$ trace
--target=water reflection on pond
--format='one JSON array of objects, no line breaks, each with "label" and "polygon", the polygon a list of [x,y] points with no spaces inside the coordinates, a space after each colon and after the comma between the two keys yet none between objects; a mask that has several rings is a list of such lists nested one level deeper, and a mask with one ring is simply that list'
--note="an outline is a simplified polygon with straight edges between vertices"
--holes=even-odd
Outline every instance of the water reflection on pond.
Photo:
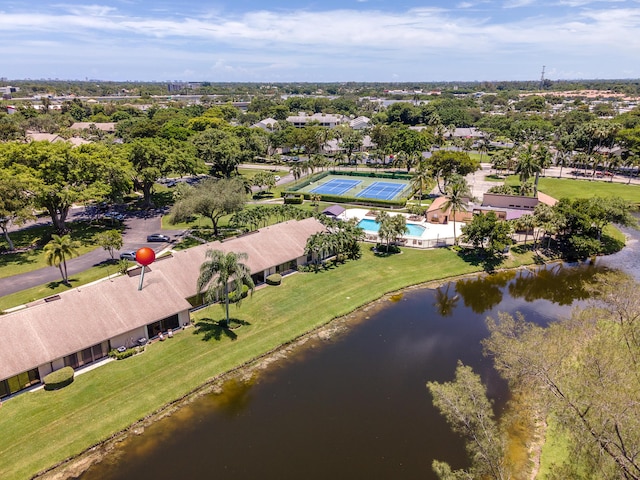
[{"label": "water reflection on pond", "polygon": [[524,313],[528,320],[543,323],[569,314],[573,305],[587,297],[582,285],[606,267],[597,265],[569,267],[560,264],[541,269],[513,271],[445,284],[435,289],[415,289],[396,296],[380,307],[363,313],[367,321],[355,321],[349,332],[327,341],[317,341],[292,358],[268,369],[252,383],[230,383],[221,394],[204,396],[174,415],[151,426],[144,434],[126,441],[111,458],[87,471],[81,479],[172,479],[179,478],[270,479],[294,478],[317,479],[387,478],[418,479],[436,478],[431,469],[432,459],[444,460],[457,468],[467,465],[463,444],[433,408],[425,383],[452,379],[457,360],[473,367],[482,377],[499,410],[507,399],[507,388],[483,355],[480,340],[487,335],[484,319],[501,311]]}]

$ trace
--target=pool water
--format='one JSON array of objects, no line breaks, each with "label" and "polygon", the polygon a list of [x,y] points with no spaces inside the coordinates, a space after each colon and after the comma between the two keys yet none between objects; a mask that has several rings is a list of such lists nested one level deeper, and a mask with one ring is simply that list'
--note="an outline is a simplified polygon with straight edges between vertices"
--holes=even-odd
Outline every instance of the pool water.
[{"label": "pool water", "polygon": [[[357,225],[362,228],[366,231],[373,232],[379,232],[379,225],[375,220],[369,219],[362,219]],[[422,226],[417,224],[407,222],[406,225],[409,231],[408,236],[421,237],[426,229]]]}]

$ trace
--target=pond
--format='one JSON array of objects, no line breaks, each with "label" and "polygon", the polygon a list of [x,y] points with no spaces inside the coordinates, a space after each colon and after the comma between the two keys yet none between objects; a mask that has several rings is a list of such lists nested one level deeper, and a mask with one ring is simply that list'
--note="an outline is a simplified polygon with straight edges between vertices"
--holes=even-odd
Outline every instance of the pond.
[{"label": "pond", "polygon": [[359,314],[347,332],[327,340],[318,340],[308,344],[292,357],[274,364],[249,383],[229,382],[220,394],[206,394],[173,415],[150,426],[142,435],[125,440],[105,461],[88,469],[80,479],[172,479],[179,478],[264,479],[300,478],[317,480],[365,478],[436,479],[430,467],[433,459],[445,460],[458,469],[468,464],[463,444],[435,410],[425,384],[429,381],[451,381],[458,360],[472,367],[481,376],[499,413],[508,397],[506,384],[495,372],[489,359],[483,357],[480,341],[487,335],[485,319],[502,311],[523,313],[528,320],[543,324],[570,314],[572,308],[587,299],[582,284],[607,268],[606,263],[627,265],[638,253],[636,244],[630,258],[627,251],[594,264],[571,266],[562,264],[465,279],[438,287],[409,290]]}]

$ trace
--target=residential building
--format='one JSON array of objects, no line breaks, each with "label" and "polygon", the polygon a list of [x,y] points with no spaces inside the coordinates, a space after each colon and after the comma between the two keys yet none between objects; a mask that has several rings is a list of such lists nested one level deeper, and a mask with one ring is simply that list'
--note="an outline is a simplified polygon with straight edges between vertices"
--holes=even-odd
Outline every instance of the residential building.
[{"label": "residential building", "polygon": [[[485,213],[490,211],[494,211],[499,219],[504,220],[512,220],[526,214],[532,214],[536,206],[540,203],[544,203],[551,206],[555,205],[558,201],[552,197],[541,192],[538,192],[537,197],[485,193],[481,204],[474,203],[469,200],[466,203],[466,210],[455,212],[455,218],[456,222],[469,222],[474,214]],[[426,220],[431,223],[438,223],[443,224],[453,220],[453,214],[450,208],[446,209],[444,207],[447,202],[447,197],[442,196],[435,199],[429,207],[426,213]]]},{"label": "residential building", "polygon": [[304,127],[311,123],[314,123],[327,128],[333,128],[345,121],[342,115],[323,114],[317,113],[312,115],[308,115],[304,112],[300,112],[298,115],[290,116],[285,119],[294,126],[298,128]]},{"label": "residential building", "polygon": [[141,267],[134,268],[128,274],[70,290],[0,316],[0,399],[37,384],[49,373],[65,366],[78,368],[106,357],[111,349],[135,346],[142,339],[153,338],[170,329],[177,330],[190,323],[190,309],[200,304],[196,288],[200,266],[205,260],[206,250],[213,249],[229,252],[245,252],[248,256],[247,265],[256,284],[264,283],[267,276],[273,273],[285,273],[310,260],[305,253],[306,240],[313,234],[323,230],[324,226],[313,217],[300,221],[290,221],[271,226],[221,242],[215,242],[176,252],[158,259],[145,270],[143,289],[138,290]]}]

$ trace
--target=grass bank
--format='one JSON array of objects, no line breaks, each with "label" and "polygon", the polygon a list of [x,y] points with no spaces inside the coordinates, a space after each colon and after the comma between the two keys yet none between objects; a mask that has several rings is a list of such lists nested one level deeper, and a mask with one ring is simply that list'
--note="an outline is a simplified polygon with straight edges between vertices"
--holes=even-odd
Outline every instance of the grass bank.
[{"label": "grass bank", "polygon": [[[218,305],[197,313],[196,318],[199,322],[195,329],[189,329],[164,342],[151,344],[145,353],[122,361],[113,362],[77,377],[71,385],[59,391],[47,392],[43,390],[25,393],[3,404],[0,414],[0,478],[24,479],[88,448],[186,394],[213,378],[358,308],[390,292],[412,285],[480,271],[483,267],[466,262],[452,250],[440,249],[423,251],[404,249],[402,254],[384,258],[375,256],[365,244],[363,259],[325,271],[287,276],[281,286],[263,288],[245,300],[240,310],[233,310],[234,316],[243,323],[242,327],[230,333],[217,327],[217,322],[224,314]],[[508,268],[530,263],[534,260],[529,252],[509,258],[502,267]]]}]

